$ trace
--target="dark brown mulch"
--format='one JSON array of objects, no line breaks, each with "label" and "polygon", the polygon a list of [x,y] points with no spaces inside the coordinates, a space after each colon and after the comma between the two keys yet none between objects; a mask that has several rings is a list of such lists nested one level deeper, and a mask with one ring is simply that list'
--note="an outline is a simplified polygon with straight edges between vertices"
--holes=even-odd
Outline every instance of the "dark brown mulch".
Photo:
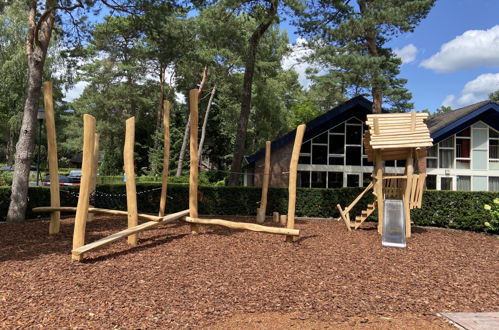
[{"label": "dark brown mulch", "polygon": [[[499,307],[499,239],[483,234],[439,229],[415,228],[407,249],[382,248],[379,236],[371,223],[364,229],[349,233],[343,224],[333,221],[308,220],[296,222],[303,235],[293,244],[286,244],[282,236],[226,229],[219,227],[203,227],[201,235],[190,235],[188,226],[180,223],[158,227],[140,234],[138,247],[130,248],[124,240],[89,254],[83,263],[72,262],[70,256],[72,240],[72,219],[64,219],[60,235],[49,237],[47,221],[16,224],[0,224],[0,327],[87,328],[140,328],[191,327],[224,324],[238,315],[295,315],[298,320],[316,320],[318,328],[328,324],[356,325],[352,319],[368,328],[374,317],[385,320],[395,319],[415,315],[426,322],[436,322],[436,312],[466,312],[497,311]],[[92,241],[126,227],[126,218],[105,216],[87,224],[87,242]],[[416,323],[406,323],[410,327],[418,327]],[[303,327],[315,327],[306,322]]]}]

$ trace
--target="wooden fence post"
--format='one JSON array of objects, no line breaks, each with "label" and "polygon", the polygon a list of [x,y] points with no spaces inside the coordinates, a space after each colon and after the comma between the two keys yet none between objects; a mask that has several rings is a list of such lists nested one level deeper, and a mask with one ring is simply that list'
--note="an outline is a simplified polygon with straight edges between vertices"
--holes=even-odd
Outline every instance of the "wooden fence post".
[{"label": "wooden fence post", "polygon": [[266,212],[268,191],[270,178],[270,167],[271,145],[271,141],[266,141],[265,156],[264,170],[263,174],[262,189],[262,193],[260,206],[257,211],[257,215],[256,222],[260,224],[264,223]]},{"label": "wooden fence post", "polygon": [[[48,156],[48,163],[50,178],[50,198],[52,207],[60,207],[60,193],[59,189],[58,166],[57,147],[56,136],[55,117],[53,103],[52,82],[48,81],[43,83],[43,90],[45,114],[45,123],[47,134]],[[60,211],[54,211],[49,214],[51,214],[51,220],[49,226],[49,234],[55,234],[60,232]]]},{"label": "wooden fence post", "polygon": [[[190,166],[189,205],[190,217],[194,218],[198,218],[198,170],[199,166],[198,157],[198,115],[199,89],[192,89],[189,93],[189,98],[190,116],[191,120],[190,125]],[[191,230],[191,233],[195,234],[199,233],[199,225],[192,222],[190,226]]]},{"label": "wooden fence post", "polygon": [[[82,174],[79,192],[79,196],[75,218],[74,232],[73,237],[73,250],[83,246],[85,241],[85,234],[86,222],[88,214],[91,177],[93,158],[93,153],[95,134],[95,118],[85,113],[83,117],[84,121],[83,153],[82,164]],[[72,255],[73,260],[80,261],[83,255]]]},{"label": "wooden fence post", "polygon": [[[290,163],[289,176],[289,185],[288,189],[289,195],[288,205],[287,222],[287,228],[293,229],[295,221],[296,194],[297,176],[297,170],[301,147],[306,126],[307,125],[303,124],[297,127],[296,131],[296,135],[294,144]],[[290,236],[286,236],[286,242],[293,242],[293,236],[289,235]]]},{"label": "wooden fence post", "polygon": [[408,239],[411,235],[411,228],[410,205],[411,193],[413,182],[413,173],[414,171],[412,154],[411,152],[411,156],[406,159],[406,167],[405,172],[406,178],[406,183],[404,195],[404,211],[406,230],[405,234]]},{"label": "wooden fence post", "polygon": [[[135,134],[135,117],[130,117],[126,122],[126,128],[124,150],[124,162],[126,181],[126,194],[127,202],[128,224],[128,228],[136,227],[138,224],[138,213],[137,200],[135,176],[134,154]],[[128,235],[128,243],[134,247],[137,243],[137,234]]]},{"label": "wooden fence post", "polygon": [[170,142],[170,101],[163,101],[163,117],[164,139],[163,166],[162,175],[162,184],[160,204],[159,212],[159,216],[165,216],[167,193],[167,187],[169,172]]}]

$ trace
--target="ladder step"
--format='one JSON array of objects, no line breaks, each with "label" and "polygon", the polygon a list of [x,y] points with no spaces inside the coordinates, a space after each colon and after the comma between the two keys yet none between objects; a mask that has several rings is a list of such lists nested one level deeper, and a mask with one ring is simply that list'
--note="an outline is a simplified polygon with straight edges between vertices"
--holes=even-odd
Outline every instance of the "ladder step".
[{"label": "ladder step", "polygon": [[375,205],[373,204],[368,204],[368,208],[370,209],[374,209],[375,207]]},{"label": "ladder step", "polygon": [[358,222],[362,222],[365,218],[361,216],[356,216],[355,221]]}]

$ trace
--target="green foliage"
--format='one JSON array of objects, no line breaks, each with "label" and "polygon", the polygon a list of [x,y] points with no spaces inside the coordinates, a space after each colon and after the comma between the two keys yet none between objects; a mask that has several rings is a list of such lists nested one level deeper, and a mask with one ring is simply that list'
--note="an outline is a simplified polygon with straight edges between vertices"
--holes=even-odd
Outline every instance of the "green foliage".
[{"label": "green foliage", "polygon": [[489,99],[496,102],[499,102],[499,90],[498,90],[494,92],[489,94]]},{"label": "green foliage", "polygon": [[[411,210],[411,217],[416,226],[430,226],[497,233],[499,224],[499,192],[426,191],[423,198],[423,208]],[[199,190],[199,210],[200,214],[219,215],[232,215],[255,216],[261,196],[261,187],[244,187],[208,186],[210,180],[216,179],[214,173],[209,175],[201,174],[201,184]],[[297,194],[296,216],[305,217],[340,217],[335,205],[348,206],[364,188],[317,189],[299,188]],[[167,212],[174,212],[188,208],[188,176],[172,178],[168,187]],[[137,184],[139,211],[144,212],[156,213],[159,203],[160,192],[157,188],[162,186],[158,183],[149,183],[142,181]],[[119,209],[126,209],[126,200],[123,196],[126,190],[123,181],[116,184],[98,185],[97,190],[102,193],[115,194],[115,196],[96,198],[95,205],[99,207],[115,207]],[[267,216],[276,211],[282,214],[287,214],[288,191],[283,188],[269,188]],[[29,210],[34,207],[50,205],[50,192],[48,187],[29,187]],[[0,187],[0,221],[5,219],[11,190],[7,187]],[[61,205],[76,206],[76,199],[66,191],[77,192],[79,187],[63,187],[61,194]],[[372,202],[372,194],[366,194],[351,212],[351,216],[357,215]],[[39,216],[29,211],[28,218]],[[490,211],[484,208],[485,204],[492,205]],[[375,212],[369,219],[376,220]]]},{"label": "green foliage", "polygon": [[487,204],[484,205],[484,209],[490,212],[490,219],[484,223],[486,231],[494,233],[499,233],[499,198],[495,198],[492,204],[491,205]]}]

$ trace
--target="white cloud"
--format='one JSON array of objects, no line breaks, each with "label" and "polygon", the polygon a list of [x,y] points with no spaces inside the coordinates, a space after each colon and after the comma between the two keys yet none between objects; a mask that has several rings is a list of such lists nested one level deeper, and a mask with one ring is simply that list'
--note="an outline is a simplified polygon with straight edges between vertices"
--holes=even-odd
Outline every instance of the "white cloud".
[{"label": "white cloud", "polygon": [[402,64],[406,64],[412,62],[416,59],[416,56],[418,51],[416,47],[412,44],[409,44],[400,49],[397,48],[393,49],[393,51],[397,57],[398,57],[402,60]]},{"label": "white cloud", "polygon": [[290,45],[292,51],[290,55],[285,57],[282,62],[282,67],[286,70],[293,68],[298,74],[298,79],[301,85],[306,89],[310,86],[311,82],[306,75],[306,70],[314,66],[311,63],[303,62],[303,58],[311,54],[312,50],[308,47],[304,38],[297,38],[295,45]]},{"label": "white cloud", "polygon": [[89,84],[88,82],[84,81],[79,81],[70,89],[66,91],[64,98],[64,101],[69,102],[70,102],[76,99],[82,94],[84,90]]},{"label": "white cloud", "polygon": [[499,66],[499,24],[487,30],[469,30],[458,36],[452,40],[442,45],[440,51],[429,58],[421,62],[420,66],[439,72],[451,72],[459,70],[487,66]]},{"label": "white cloud", "polygon": [[442,103],[442,105],[458,107],[463,106],[469,105],[477,102],[482,101],[487,99],[489,94],[499,89],[499,73],[489,73],[480,75],[476,78],[466,83],[464,87],[461,92],[460,97],[456,99],[455,95],[448,95]]}]

